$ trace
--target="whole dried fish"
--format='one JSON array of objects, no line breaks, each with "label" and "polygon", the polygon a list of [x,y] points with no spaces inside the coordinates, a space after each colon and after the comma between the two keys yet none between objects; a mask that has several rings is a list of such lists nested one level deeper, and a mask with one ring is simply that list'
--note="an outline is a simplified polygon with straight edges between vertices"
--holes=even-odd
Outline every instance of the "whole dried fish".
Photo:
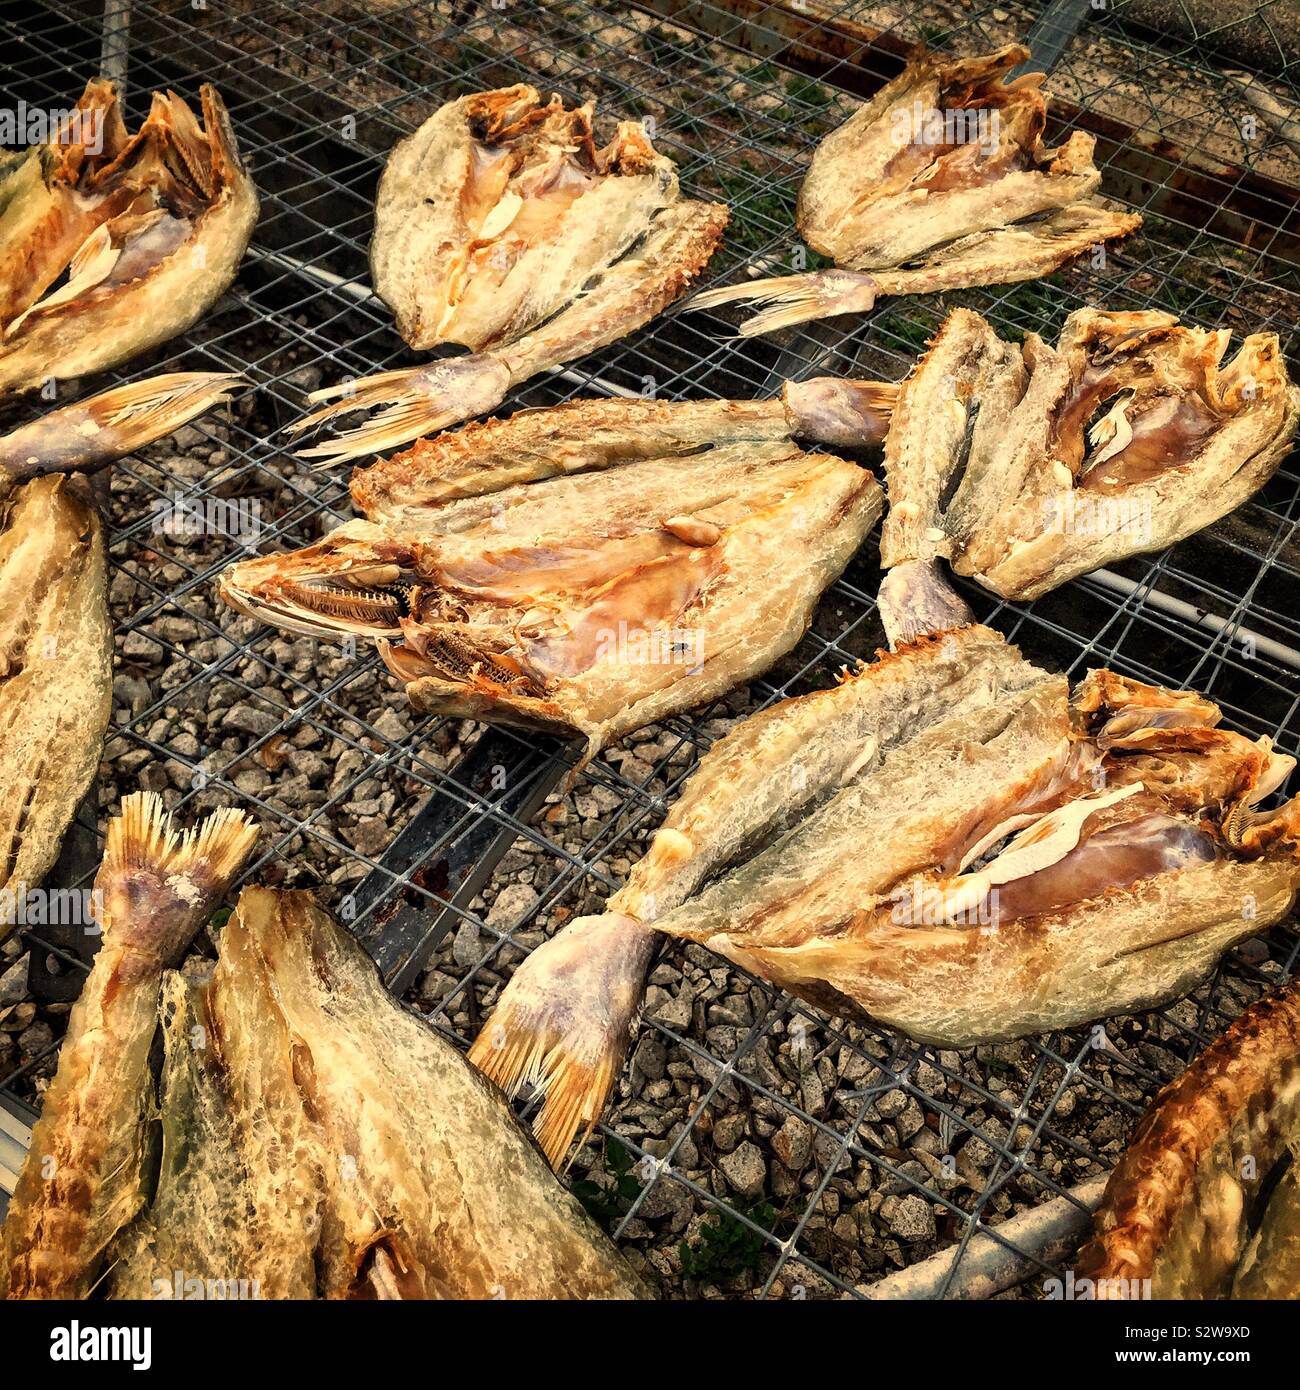
[{"label": "whole dried fish", "polygon": [[262,1298],[643,1298],[648,1291],[572,1196],[561,1187],[502,1099],[447,1041],[391,998],[365,951],[303,893],[246,889],[221,936],[219,961],[210,979],[199,985],[173,976],[169,983],[161,1174],[153,1203],[118,1246],[111,1295],[138,1298],[173,1282],[173,1272]]},{"label": "whole dried fish", "polygon": [[811,247],[835,261],[835,270],[760,280],[708,291],[692,300],[692,308],[706,308],[742,299],[772,304],[740,327],[741,334],[757,334],[829,315],[868,311],[880,296],[922,293],[1042,277],[1083,253],[1137,229],[1142,219],[1094,196],[1102,178],[1093,162],[1094,136],[1075,130],[1062,146],[1049,150],[1043,141],[1048,99],[1039,73],[1005,81],[1008,72],[1029,58],[1026,47],[1011,44],[989,55],[954,60],[933,53],[916,60],[819,145],[799,193],[797,227]]},{"label": "whole dried fish", "polygon": [[173,93],[155,93],[149,115],[134,136],[127,133],[113,84],[93,78],[55,143],[0,157],[0,393],[33,389],[49,380],[76,377],[116,365],[180,333],[194,323],[231,283],[259,212],[255,190],[242,165],[227,112],[214,87],[201,87],[202,127],[187,104]]},{"label": "whole dried fish", "polygon": [[38,886],[56,859],[64,833],[95,774],[111,710],[112,627],[108,615],[104,531],[88,486],[69,472],[89,471],[169,433],[225,398],[239,379],[225,373],[180,373],[118,388],[50,413],[0,439],[0,791],[0,940],[13,928],[13,903]]},{"label": "whole dried fish", "polygon": [[1031,332],[1021,346],[1005,342],[976,312],[954,309],[898,396],[885,451],[890,507],[882,532],[882,562],[886,567],[944,557],[954,569],[1004,597],[1035,598],[1069,579],[1129,555],[1173,545],[1242,504],[1271,477],[1289,451],[1300,417],[1300,389],[1291,384],[1276,334],[1251,334],[1231,361],[1223,363],[1232,333],[1181,326],[1175,316],[1158,312],[1116,313],[1085,309],[1069,315],[1055,350]]},{"label": "whole dried fish", "polygon": [[803,452],[791,439],[802,429],[879,436],[892,393],[868,384],[821,381],[788,387],[783,400],[751,402],[586,401],[518,415],[431,440],[353,477],[353,498],[371,520],[350,522],[304,550],[243,561],[224,572],[219,593],[234,606],[295,633],[370,637],[418,710],[509,723],[585,738],[588,756],[623,733],[714,697],[765,669],[800,639],[822,590],[840,574],[881,511],[881,491],[869,471],[830,454]]},{"label": "whole dried fish", "polygon": [[237,812],[221,810],[182,837],[156,795],[136,793],[123,800],[121,816],[110,820],[103,861],[94,884],[103,941],[69,1021],[56,1075],[48,1090],[3,1228],[0,1288],[8,1298],[84,1298],[96,1284],[105,1250],[145,1202],[144,1160],[145,1128],[150,1087],[149,1052],[155,1031],[163,968],[175,963],[220,901],[253,847],[257,830]]},{"label": "whole dried fish", "polygon": [[312,393],[311,400],[331,402],[290,426],[294,434],[358,409],[383,406],[366,424],[301,452],[302,456],[341,461],[383,451],[496,407],[514,384],[627,336],[678,298],[715,251],[729,215],[723,205],[682,199],[673,162],[656,152],[640,122],[622,121],[611,144],[598,149],[592,134],[593,104],[570,109],[557,96],[544,103],[533,87],[520,85],[459,98],[443,106],[391,153],[378,193],[371,257],[375,290],[394,310],[400,334],[415,349],[456,342],[473,350],[469,356],[442,359],[422,368],[386,372]]},{"label": "whole dried fish", "polygon": [[546,1092],[538,1133],[552,1161],[560,1160],[576,1130],[598,1117],[636,1017],[655,931],[695,941],[832,1013],[869,1016],[924,1041],[955,1047],[1065,1027],[1160,1002],[1185,991],[1209,972],[1223,949],[1283,917],[1300,885],[1300,801],[1268,813],[1254,808],[1284,780],[1294,761],[1215,725],[1219,709],[1203,699],[1094,670],[1070,698],[1066,680],[1037,669],[992,631],[975,625],[904,644],[828,690],[786,701],[742,723],[708,752],[640,863],[602,916],[577,919],[519,966],[470,1057],[510,1092],[528,1081]]},{"label": "whole dried fish", "polygon": [[1173,1082],[1163,1088],[1110,1178],[1089,1240],[1076,1261],[1076,1280],[1091,1279],[1096,1298],[1295,1298],[1300,1292],[1300,1189],[1295,1160],[1300,1141],[1300,987],[1293,983],[1253,1004]]}]

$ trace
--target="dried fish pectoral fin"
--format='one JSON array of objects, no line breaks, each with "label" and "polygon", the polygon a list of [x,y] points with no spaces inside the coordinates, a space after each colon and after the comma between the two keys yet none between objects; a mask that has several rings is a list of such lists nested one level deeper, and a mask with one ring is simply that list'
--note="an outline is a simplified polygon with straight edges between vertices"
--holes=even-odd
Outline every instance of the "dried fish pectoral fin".
[{"label": "dried fish pectoral fin", "polygon": [[528,956],[513,975],[469,1052],[469,1060],[513,1098],[527,1087],[543,1098],[534,1125],[534,1133],[551,1166],[559,1171],[580,1129],[584,1141],[604,1111],[639,1017],[647,972],[658,945],[656,932],[631,916],[610,910],[601,916],[576,918]]},{"label": "dried fish pectoral fin", "polygon": [[737,331],[741,336],[756,336],[801,323],[844,314],[868,312],[874,305],[881,285],[873,275],[850,270],[833,269],[817,272],[755,280],[744,284],[711,289],[695,296],[687,307],[693,310],[705,310],[729,303],[753,301],[770,306],[741,324]]},{"label": "dried fish pectoral fin", "polygon": [[365,424],[340,432],[328,441],[297,451],[297,456],[322,460],[322,466],[344,462],[392,448],[491,410],[503,400],[512,382],[508,367],[492,353],[442,359],[426,367],[385,372],[311,393],[311,401],[330,401],[286,427],[287,434],[296,435],[359,410],[383,406]]},{"label": "dried fish pectoral fin", "polygon": [[55,472],[89,471],[172,433],[213,406],[229,400],[232,392],[246,382],[238,373],[212,372],[170,373],[119,387],[51,412],[0,437],[0,468],[12,479],[19,480]]}]

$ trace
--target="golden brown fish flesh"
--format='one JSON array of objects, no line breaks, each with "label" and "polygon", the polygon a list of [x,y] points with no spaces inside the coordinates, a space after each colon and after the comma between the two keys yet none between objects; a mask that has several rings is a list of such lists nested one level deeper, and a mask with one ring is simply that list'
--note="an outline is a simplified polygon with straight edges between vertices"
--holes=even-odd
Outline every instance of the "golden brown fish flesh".
[{"label": "golden brown fish flesh", "polygon": [[602,149],[593,140],[591,104],[567,109],[558,96],[545,103],[533,87],[521,86],[469,95],[446,104],[392,151],[379,187],[371,259],[375,290],[393,309],[401,336],[416,349],[457,342],[471,349],[471,355],[441,359],[424,368],[386,372],[315,392],[311,399],[331,402],[291,426],[296,433],[357,409],[384,406],[366,424],[303,452],[303,456],[339,461],[379,452],[495,408],[512,385],[627,336],[678,298],[716,250],[729,214],[723,205],[682,199],[673,162],[656,152],[640,122],[621,122],[612,141]]},{"label": "golden brown fish flesh", "polygon": [[1089,1241],[1077,1257],[1076,1286],[1089,1279],[1092,1297],[1112,1299],[1295,1298],[1300,1295],[1300,1184],[1296,1167],[1300,1146],[1300,987],[1293,983],[1253,1004],[1174,1081],[1161,1091],[1110,1178]]},{"label": "golden brown fish flesh", "polygon": [[243,1287],[244,1296],[385,1299],[644,1298],[647,1289],[573,1197],[561,1187],[503,1099],[448,1042],[391,998],[364,950],[303,893],[249,888],[222,932],[217,968],[204,984],[170,979],[161,1171],[156,1195],[142,1218],[117,1247],[112,1296],[146,1297],[180,1270],[207,1285]]},{"label": "golden brown fish flesh", "polygon": [[163,969],[177,961],[199,928],[206,923],[253,847],[257,830],[237,812],[221,810],[182,837],[156,795],[136,793],[124,799],[120,816],[110,820],[103,861],[94,884],[103,941],[70,1018],[54,1081],[50,1085],[3,1228],[0,1288],[8,1298],[85,1298],[99,1278],[104,1252],[146,1201],[145,1146],[151,1087],[149,1052],[156,1029]]},{"label": "golden brown fish flesh", "polygon": [[874,1018],[922,1041],[957,1047],[1051,1030],[1163,1002],[1204,979],[1224,949],[1285,916],[1300,883],[1300,803],[1263,813],[1254,808],[1284,780],[1294,761],[1216,725],[1220,711],[1209,701],[1096,670],[1070,696],[1066,680],[1039,670],[988,628],[972,626],[906,643],[828,690],[786,701],[743,722],[707,753],[638,866],[603,915],[577,919],[521,964],[472,1050],[472,1059],[511,1092],[528,1081],[546,1091],[538,1132],[552,1161],[560,1160],[577,1129],[597,1119],[636,1018],[656,931],[692,940],[833,1013]]},{"label": "golden brown fish flesh", "polygon": [[108,614],[104,530],[88,485],[67,472],[88,471],[170,432],[226,397],[238,379],[222,373],[181,373],[126,386],[52,412],[0,438],[0,788],[0,940],[13,928],[13,904],[38,886],[56,859],[65,830],[94,779],[111,710],[112,630]]},{"label": "golden brown fish flesh", "polygon": [[1055,350],[1031,332],[1020,346],[1003,341],[978,313],[954,309],[898,396],[885,451],[890,507],[882,532],[882,563],[887,567],[940,558],[1002,597],[1034,599],[1069,579],[1136,553],[1163,548],[1193,534],[1240,505],[1269,480],[1291,448],[1300,416],[1300,389],[1291,384],[1276,334],[1251,334],[1225,363],[1231,332],[1182,326],[1174,315],[1159,312],[1115,313],[1086,308],[1068,316]]},{"label": "golden brown fish flesh", "polygon": [[0,393],[30,390],[53,378],[73,378],[116,365],[186,330],[217,300],[233,279],[259,212],[254,186],[243,168],[226,108],[212,86],[201,88],[202,126],[186,103],[173,93],[155,93],[149,115],[134,136],[127,133],[113,84],[94,78],[57,142],[0,158]]},{"label": "golden brown fish flesh", "polygon": [[1135,230],[1142,219],[1095,196],[1102,177],[1093,162],[1094,136],[1075,130],[1063,145],[1049,149],[1043,141],[1048,99],[1039,73],[1006,80],[1008,73],[1030,57],[1026,47],[1011,44],[989,55],[955,60],[933,53],[916,60],[818,146],[799,194],[796,225],[808,244],[837,263],[835,270],[768,279],[707,291],[692,301],[693,309],[753,299],[773,305],[740,326],[742,334],[755,334],[830,315],[868,311],[881,296],[935,292],[968,286],[1003,283],[1042,277],[1083,253]]},{"label": "golden brown fish flesh", "polygon": [[879,431],[891,392],[860,383],[815,382],[789,388],[783,400],[747,402],[584,401],[515,415],[431,440],[354,476],[352,497],[371,519],[351,522],[302,550],[240,562],[223,574],[219,592],[231,605],[290,631],[316,635],[350,633],[374,639],[417,710],[539,728],[585,739],[589,756],[623,733],[710,699],[766,669],[801,638],[820,594],[842,571],[881,511],[880,489],[869,471],[830,454],[804,451],[791,436],[804,428],[844,435],[854,418],[864,438]]}]

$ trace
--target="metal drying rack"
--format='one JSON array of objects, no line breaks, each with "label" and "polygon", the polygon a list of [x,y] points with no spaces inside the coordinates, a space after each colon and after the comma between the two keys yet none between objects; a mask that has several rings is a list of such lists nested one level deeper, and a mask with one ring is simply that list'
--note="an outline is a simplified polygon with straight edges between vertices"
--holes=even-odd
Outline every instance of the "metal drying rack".
[{"label": "metal drying rack", "polygon": [[[1142,0],[1095,9],[1067,0],[1049,6],[766,3],[761,0],[660,0],[632,6],[597,3],[231,3],[195,8],[186,0],[33,5],[0,0],[9,99],[65,106],[100,68],[124,78],[136,122],[150,90],[171,85],[192,99],[201,79],[222,90],[263,198],[263,216],[235,288],[194,331],[111,380],[176,366],[239,369],[259,388],[216,432],[200,421],[197,436],[224,451],[213,476],[186,484],[192,497],[275,496],[261,546],[299,545],[350,514],[345,476],[315,472],[287,456],[279,429],[302,410],[306,370],[328,382],[414,361],[369,293],[366,258],[374,188],[387,149],[447,97],[520,81],[597,102],[600,113],[651,116],[688,192],[725,198],[734,218],[711,274],[725,280],[791,265],[794,195],[810,148],[923,43],[970,52],[1031,34],[1036,57],[1056,59],[1052,138],[1077,126],[1096,132],[1105,190],[1145,212],[1146,227],[1098,268],[1073,268],[1041,282],[884,303],[867,319],[836,319],[768,341],[737,340],[724,318],[674,312],[627,340],[513,393],[512,407],[618,392],[749,397],[814,372],[901,377],[952,302],[976,306],[1005,331],[1052,334],[1079,303],[1172,308],[1194,322],[1277,331],[1294,362],[1300,289],[1299,154],[1264,118],[1244,137],[1251,106],[1219,71],[1246,69],[1294,111],[1300,103],[1293,39],[1272,2],[1228,27],[1155,33]],[[697,1079],[687,1120],[657,1144],[618,1106],[608,1129],[635,1159],[636,1194],[609,1222],[617,1240],[643,1246],[665,1183],[684,1186],[707,1220],[737,1222],[758,1248],[746,1296],[972,1296],[1019,1284],[1032,1295],[1069,1263],[1073,1228],[1107,1163],[1092,1135],[1066,1122],[1066,1096],[1127,1129],[1155,1092],[1259,990],[1293,971],[1298,935],[1284,924],[1259,947],[1233,952],[1191,1000],[1147,1015],[1029,1040],[1014,1086],[997,1049],[978,1049],[976,1070],[881,1028],[848,1026],[756,983],[752,1023],[731,1029],[648,1020],[641,1026]],[[146,515],[114,517],[111,562],[137,589],[118,631],[118,671],[140,672],[140,643],[159,649],[143,706],[120,702],[109,758],[196,773],[170,783],[183,814],[213,796],[251,810],[265,830],[249,879],[280,881],[298,865],[348,917],[396,990],[408,992],[457,926],[473,921],[489,947],[428,1017],[464,1047],[494,992],[505,956],[543,910],[613,884],[604,863],[655,827],[728,704],[667,722],[651,774],[632,779],[607,755],[584,771],[579,789],[600,790],[606,806],[572,853],[535,817],[572,755],[548,739],[414,718],[404,733],[366,715],[384,678],[368,648],[297,671],[275,633],[195,604],[231,556],[229,545],[195,553],[157,538]],[[1233,726],[1300,748],[1300,505],[1294,459],[1250,504],[1196,539],[1069,585],[1028,608],[968,592],[977,612],[1040,661],[1077,677],[1095,664],[1212,694]],[[775,1221],[720,1195],[708,1131],[723,1098],[807,1125],[815,1157]],[[824,599],[807,638],[750,693],[759,705],[814,686],[881,645],[874,538]],[[289,730],[341,741],[361,762],[306,813],[287,811],[275,788],[240,790],[235,773]],[[847,1239],[827,1214],[847,1172],[867,1175],[928,1206],[935,1230],[911,1245],[873,1227]],[[954,1185],[868,1137],[884,1098],[901,1095],[938,1139],[941,1159],[977,1142],[988,1151],[978,1186]],[[58,1038],[19,1065],[0,1065],[0,1180],[18,1160]],[[549,867],[546,889],[523,920],[488,927],[472,905],[511,846]],[[163,710],[177,707],[242,707],[267,714],[231,758],[175,738]],[[43,1003],[67,1004],[86,966],[78,940],[29,928],[31,987]],[[375,782],[395,792],[389,848],[366,854],[332,828],[332,811],[360,785]],[[805,1065],[837,1073],[816,1104],[770,1067],[771,1050],[795,1033]],[[54,881],[84,885],[97,860],[96,812],[88,806]],[[147,463],[125,460],[113,484],[160,497],[170,481]],[[1032,1209],[1001,1226],[1000,1196]]]}]

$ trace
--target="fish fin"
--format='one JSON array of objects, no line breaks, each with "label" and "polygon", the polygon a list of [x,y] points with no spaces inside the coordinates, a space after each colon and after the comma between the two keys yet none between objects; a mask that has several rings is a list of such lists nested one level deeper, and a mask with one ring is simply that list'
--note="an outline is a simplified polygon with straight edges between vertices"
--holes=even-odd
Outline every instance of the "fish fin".
[{"label": "fish fin", "polygon": [[751,300],[772,306],[751,317],[738,327],[741,336],[755,336],[804,322],[842,314],[866,312],[874,306],[878,285],[871,275],[861,272],[833,269],[804,274],[756,280],[745,284],[714,289],[695,296],[688,307],[694,310],[710,308],[736,301]]},{"label": "fish fin", "polygon": [[952,630],[970,625],[975,621],[973,613],[944,577],[938,560],[914,560],[902,563],[888,570],[880,585],[877,603],[891,651],[921,636]]},{"label": "fish fin", "polygon": [[242,865],[255,844],[259,829],[235,808],[220,808],[190,830],[179,832],[157,793],[136,791],[123,799],[120,815],[109,822],[102,869],[112,871],[151,868],[165,874],[182,874],[204,866],[215,879],[228,880]]},{"label": "fish fin", "polygon": [[362,425],[297,453],[297,457],[321,459],[322,467],[386,451],[495,408],[510,387],[510,371],[498,357],[487,353],[443,359],[421,368],[388,371],[313,392],[308,400],[329,402],[289,425],[286,432],[294,435],[357,410],[385,406]]},{"label": "fish fin", "polygon": [[67,266],[68,278],[64,284],[33,303],[4,327],[3,336],[7,338],[15,334],[29,317],[71,302],[107,278],[121,254],[120,248],[113,246],[111,227],[104,223],[90,234],[73,255]]},{"label": "fish fin", "polygon": [[527,1086],[543,1096],[533,1134],[553,1168],[560,1170],[576,1136],[588,1137],[605,1109],[639,1015],[649,963],[657,942],[656,932],[631,916],[611,912],[575,920],[533,952],[518,968],[470,1050],[469,1059],[512,1098]]},{"label": "fish fin", "polygon": [[170,434],[211,407],[229,399],[232,391],[247,382],[235,372],[184,372],[166,374],[121,386],[56,410],[0,438],[0,467],[16,480],[56,472],[89,471]]}]

